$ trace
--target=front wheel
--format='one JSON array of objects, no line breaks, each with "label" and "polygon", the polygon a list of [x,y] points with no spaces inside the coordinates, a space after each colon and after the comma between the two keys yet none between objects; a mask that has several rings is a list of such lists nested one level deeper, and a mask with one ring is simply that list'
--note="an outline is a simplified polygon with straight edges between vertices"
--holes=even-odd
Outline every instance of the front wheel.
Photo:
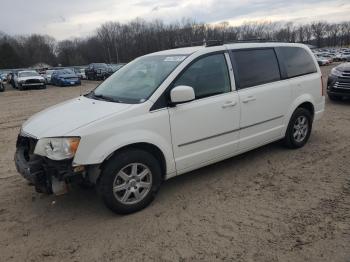
[{"label": "front wheel", "polygon": [[1,82],[0,84],[0,92],[4,92],[5,91],[5,87]]},{"label": "front wheel", "polygon": [[117,214],[126,214],[136,212],[144,208],[150,204],[154,198],[160,187],[161,181],[161,170],[157,160],[153,155],[145,151],[136,149],[129,149],[121,152],[109,159],[102,172],[99,184],[99,188],[106,206]]},{"label": "front wheel", "polygon": [[297,108],[293,114],[290,120],[286,133],[284,140],[284,144],[288,147],[293,149],[300,148],[304,146],[308,140],[310,136],[312,128],[312,117],[311,113],[307,110],[303,108]]}]

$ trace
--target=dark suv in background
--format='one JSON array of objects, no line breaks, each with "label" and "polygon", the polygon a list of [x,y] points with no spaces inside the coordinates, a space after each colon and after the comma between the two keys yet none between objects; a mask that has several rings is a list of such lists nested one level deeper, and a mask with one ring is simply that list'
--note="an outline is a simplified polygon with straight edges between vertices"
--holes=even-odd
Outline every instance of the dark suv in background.
[{"label": "dark suv in background", "polygon": [[343,63],[332,69],[330,74],[328,78],[327,88],[327,92],[330,99],[333,100],[338,100],[342,98],[342,97],[346,97],[350,98],[350,63]]},{"label": "dark suv in background", "polygon": [[91,63],[85,70],[85,74],[88,80],[103,80],[109,77],[112,73],[111,69],[110,68],[107,64],[103,63]]}]

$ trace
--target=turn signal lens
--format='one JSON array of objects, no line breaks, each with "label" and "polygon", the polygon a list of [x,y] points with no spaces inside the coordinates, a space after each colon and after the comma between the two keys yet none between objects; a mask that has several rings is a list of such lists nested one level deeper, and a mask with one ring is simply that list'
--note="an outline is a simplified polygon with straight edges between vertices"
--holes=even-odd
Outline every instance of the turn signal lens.
[{"label": "turn signal lens", "polygon": [[78,148],[80,140],[79,138],[70,138],[69,140],[70,148],[70,152],[74,154],[74,156]]}]

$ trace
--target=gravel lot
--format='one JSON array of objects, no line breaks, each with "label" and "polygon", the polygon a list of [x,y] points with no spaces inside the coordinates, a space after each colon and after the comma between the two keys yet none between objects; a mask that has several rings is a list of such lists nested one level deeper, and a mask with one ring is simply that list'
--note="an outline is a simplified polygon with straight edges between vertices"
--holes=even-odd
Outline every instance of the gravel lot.
[{"label": "gravel lot", "polygon": [[[127,216],[118,216],[106,209],[94,190],[85,190],[78,188],[64,196],[59,197],[37,194],[16,172],[13,160],[16,137],[23,122],[31,115],[49,106],[78,95],[93,88],[97,82],[84,82],[83,87],[62,88],[50,87],[46,90],[19,91],[9,88],[0,96],[0,261],[199,261],[346,261],[350,260],[350,101],[331,102],[327,99],[325,117],[315,124],[309,143],[300,150],[287,150],[276,143],[167,181],[162,187],[158,196],[151,206],[141,212]],[[331,67],[323,67],[326,77]]]}]

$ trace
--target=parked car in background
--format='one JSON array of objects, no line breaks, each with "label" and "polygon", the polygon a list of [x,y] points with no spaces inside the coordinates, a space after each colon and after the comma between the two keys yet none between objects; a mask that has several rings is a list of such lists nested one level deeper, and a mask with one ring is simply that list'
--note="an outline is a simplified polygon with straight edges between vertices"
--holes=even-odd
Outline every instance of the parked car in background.
[{"label": "parked car in background", "polygon": [[53,85],[60,86],[69,86],[80,85],[81,83],[81,81],[79,77],[72,69],[66,68],[67,69],[62,69],[56,70],[52,73],[51,78],[51,82]]},{"label": "parked car in background", "polygon": [[52,73],[56,70],[46,70],[45,75],[44,73],[44,77],[45,79],[47,84],[51,84],[51,79]]},{"label": "parked car in background", "polygon": [[72,69],[81,80],[82,80],[86,79],[85,70],[84,68],[71,68],[71,71]]},{"label": "parked car in background", "polygon": [[0,81],[5,82],[7,82],[8,72],[0,72]]},{"label": "parked car in background", "polygon": [[325,57],[317,56],[316,55],[316,59],[317,61],[320,66],[324,66],[328,65],[332,63],[330,59]]},{"label": "parked car in background", "polygon": [[343,61],[345,61],[350,62],[350,52],[344,52],[342,55]]},{"label": "parked car in background", "polygon": [[82,80],[86,80],[87,78],[86,74],[85,73],[85,68],[80,68],[79,71],[80,69],[80,73],[79,73],[81,77]]},{"label": "parked car in background", "polygon": [[7,83],[9,83],[13,88],[17,88],[15,84],[15,79],[19,70],[14,70],[10,71],[7,77]]},{"label": "parked car in background", "polygon": [[343,63],[333,68],[328,78],[327,87],[327,91],[329,99],[334,100],[339,100],[343,98],[343,97],[347,97],[350,98],[350,63]]},{"label": "parked car in background", "polygon": [[107,64],[103,63],[91,63],[85,70],[85,74],[88,80],[103,80],[107,78],[112,74],[112,70],[109,68]]},{"label": "parked car in background", "polygon": [[15,88],[21,90],[25,90],[31,88],[36,88],[45,89],[46,87],[46,82],[45,78],[40,75],[37,71],[33,70],[27,70],[23,71],[18,71],[14,76],[14,82]]},{"label": "parked car in background", "polygon": [[34,184],[39,192],[62,194],[67,191],[67,183],[86,181],[97,186],[107,207],[117,213],[129,213],[138,211],[150,204],[164,180],[234,156],[281,139],[288,148],[301,148],[306,144],[311,134],[313,122],[321,117],[324,111],[325,101],[322,84],[322,74],[312,53],[305,45],[280,43],[243,43],[207,47],[203,46],[167,50],[143,56],[134,60],[115,73],[90,93],[52,107],[32,117],[23,124],[17,142],[15,161],[18,172]]},{"label": "parked car in background", "polygon": [[3,80],[0,80],[0,92],[4,92],[5,90],[5,85]]},{"label": "parked car in background", "polygon": [[109,66],[111,69],[112,73],[114,73],[124,66],[126,64],[122,63],[118,63],[120,64],[109,64]]}]

